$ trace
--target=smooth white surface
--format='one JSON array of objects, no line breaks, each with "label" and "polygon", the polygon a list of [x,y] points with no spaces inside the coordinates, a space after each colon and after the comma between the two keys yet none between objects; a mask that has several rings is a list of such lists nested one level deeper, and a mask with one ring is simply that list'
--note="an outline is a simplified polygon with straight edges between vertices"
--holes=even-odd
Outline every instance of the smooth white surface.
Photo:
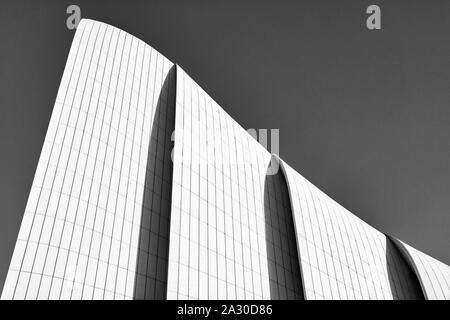
[{"label": "smooth white surface", "polygon": [[173,64],[155,50],[140,40],[118,29],[102,23],[83,19],[80,23],[74,37],[55,103],[11,263],[1,299],[75,299],[132,298],[135,278],[136,260],[149,142],[158,97],[161,91],[162,82]]},{"label": "smooth white surface", "polygon": [[287,183],[290,190],[302,272],[307,299],[414,299],[417,295],[413,281],[405,268],[406,266],[398,255],[388,257],[389,253],[386,249],[386,236],[352,214],[329,197],[291,168],[286,163],[282,162],[282,166],[285,170],[287,178]]},{"label": "smooth white surface", "polygon": [[214,299],[270,299],[265,236],[263,198],[265,176],[270,154],[241,127],[184,72],[181,68],[177,65],[177,84],[172,208],[169,258],[168,299],[195,299],[199,298]]},{"label": "smooth white surface", "polygon": [[[161,128],[153,128],[158,100],[164,94],[163,83],[174,64],[140,40],[116,28],[90,20],[82,20],[75,34],[54,107],[1,298],[6,299],[129,299],[135,296],[136,280],[145,284],[142,297],[147,299],[165,286],[150,275],[148,265],[161,257],[151,254],[152,247],[138,250],[140,237],[151,239],[152,232],[143,226],[140,215],[153,209],[151,201],[162,201],[170,188],[165,180],[168,159],[158,157],[162,154],[149,149],[150,144],[164,150],[161,141],[151,144],[152,132]],[[241,127],[177,65],[174,142],[167,299],[271,299],[266,241],[266,220],[264,204],[264,188],[271,155]],[[304,295],[306,299],[408,299],[417,297],[418,283],[404,261],[406,257],[417,275],[428,299],[450,299],[450,267],[404,244],[403,255],[399,254],[386,237],[335,202],[285,163],[281,162],[289,194]],[[146,186],[146,174],[149,154],[156,155],[153,181],[165,187]],[[141,273],[138,261],[145,261]],[[153,193],[152,197],[144,197],[145,192]],[[273,211],[277,205],[268,205]],[[166,137],[169,132],[160,131]]]},{"label": "smooth white surface", "polygon": [[412,266],[415,270],[418,276],[427,299],[434,300],[450,300],[450,267],[439,261],[423,253],[403,242],[399,240],[395,240],[406,252],[407,257],[411,260]]}]

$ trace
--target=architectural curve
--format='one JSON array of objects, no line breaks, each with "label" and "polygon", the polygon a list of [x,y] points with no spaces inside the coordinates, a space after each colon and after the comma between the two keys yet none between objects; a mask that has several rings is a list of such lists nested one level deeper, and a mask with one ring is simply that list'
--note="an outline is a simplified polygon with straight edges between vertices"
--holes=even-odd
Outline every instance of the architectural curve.
[{"label": "architectural curve", "polygon": [[[97,21],[82,19],[79,24],[73,40],[58,92],[9,269],[2,294],[2,299],[133,299],[137,273],[136,266],[139,244],[139,236],[149,231],[141,224],[141,214],[149,204],[143,202],[150,199],[158,203],[162,198],[161,194],[145,198],[147,161],[148,154],[156,152],[148,147],[158,145],[150,142],[152,127],[155,120],[158,102],[165,97],[164,82],[174,64],[141,40],[119,29]],[[156,181],[162,182],[162,173],[158,172]],[[158,171],[162,167],[156,167],[151,171]]]},{"label": "architectural curve", "polygon": [[[286,173],[286,178],[292,199],[292,206],[299,250],[300,262],[304,283],[306,299],[421,299],[421,294],[411,282],[404,264],[398,263],[388,263],[387,248],[387,239],[385,235],[376,230],[341,206],[282,161],[282,167]],[[394,268],[397,277],[390,277],[388,268]],[[397,261],[400,257],[396,255],[392,257]]]},{"label": "architectural curve", "polygon": [[193,80],[177,64],[177,86],[173,162],[174,167],[171,214],[168,282],[167,299],[271,299],[270,292],[265,234],[264,199],[264,182],[270,154],[236,122]]},{"label": "architectural curve", "polygon": [[432,257],[425,254],[403,242],[395,238],[391,238],[415,273],[419,281],[424,294],[427,300],[450,300],[450,267],[437,260]]},{"label": "architectural curve", "polygon": [[180,67],[137,38],[104,23],[83,19],[77,28],[62,78],[1,297],[5,299],[272,299],[280,298],[333,299],[423,299],[418,281],[428,299],[450,299],[450,267],[395,239],[394,244],[383,234],[352,214],[318,189],[283,161],[271,154],[230,116]]}]

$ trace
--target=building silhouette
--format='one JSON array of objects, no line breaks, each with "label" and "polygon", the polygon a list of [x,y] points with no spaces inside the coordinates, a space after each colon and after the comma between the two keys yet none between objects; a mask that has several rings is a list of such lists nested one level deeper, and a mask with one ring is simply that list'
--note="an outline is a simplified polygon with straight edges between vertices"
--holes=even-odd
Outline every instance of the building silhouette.
[{"label": "building silhouette", "polygon": [[381,233],[345,209],[308,181],[276,155],[272,155],[241,127],[178,66],[139,39],[104,23],[83,19],[77,28],[62,78],[2,294],[2,299],[450,299],[450,267],[398,240]]}]

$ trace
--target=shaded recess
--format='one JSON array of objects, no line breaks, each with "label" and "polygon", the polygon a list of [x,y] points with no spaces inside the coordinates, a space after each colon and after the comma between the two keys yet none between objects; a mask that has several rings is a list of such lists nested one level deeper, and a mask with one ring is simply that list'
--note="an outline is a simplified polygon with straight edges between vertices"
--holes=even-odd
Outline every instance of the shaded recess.
[{"label": "shaded recess", "polygon": [[413,266],[411,265],[409,257],[405,256],[405,254],[390,237],[386,237],[386,250],[387,270],[390,287],[394,300],[426,300],[419,280]]},{"label": "shaded recess", "polygon": [[134,291],[134,299],[166,299],[168,270],[169,235],[173,164],[171,158],[171,153],[173,146],[171,139],[175,124],[176,65],[174,65],[165,77],[159,96],[153,121],[148,153],[142,211],[137,255]]},{"label": "shaded recess", "polygon": [[[264,187],[264,205],[265,227],[266,243],[268,262],[270,289],[270,293],[271,299],[278,300],[278,299],[303,300],[304,296],[300,271],[299,258],[289,193],[285,177],[280,167],[275,174],[269,174],[274,170],[269,169],[266,175]],[[272,156],[271,165],[278,164],[278,159]]]},{"label": "shaded recess", "polygon": [[389,238],[386,238],[386,252],[387,270],[390,287],[392,294],[394,300],[424,300],[424,296],[418,279],[416,275],[410,267],[397,247]]}]

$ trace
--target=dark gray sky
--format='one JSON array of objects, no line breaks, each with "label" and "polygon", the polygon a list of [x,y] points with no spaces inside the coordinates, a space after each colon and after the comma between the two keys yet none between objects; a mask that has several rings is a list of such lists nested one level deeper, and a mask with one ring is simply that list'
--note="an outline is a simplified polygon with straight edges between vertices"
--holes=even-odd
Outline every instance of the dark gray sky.
[{"label": "dark gray sky", "polygon": [[[5,278],[74,31],[66,29],[66,9],[69,4],[79,4],[84,17],[106,22],[137,36],[180,65],[235,119],[245,128],[280,128],[280,156],[304,176],[358,216],[381,231],[399,238],[450,265],[450,0],[399,1],[332,1],[210,1],[23,1],[14,0],[0,3],[0,289]],[[380,5],[382,12],[382,31],[369,31],[366,27],[366,7],[371,4]]]}]

